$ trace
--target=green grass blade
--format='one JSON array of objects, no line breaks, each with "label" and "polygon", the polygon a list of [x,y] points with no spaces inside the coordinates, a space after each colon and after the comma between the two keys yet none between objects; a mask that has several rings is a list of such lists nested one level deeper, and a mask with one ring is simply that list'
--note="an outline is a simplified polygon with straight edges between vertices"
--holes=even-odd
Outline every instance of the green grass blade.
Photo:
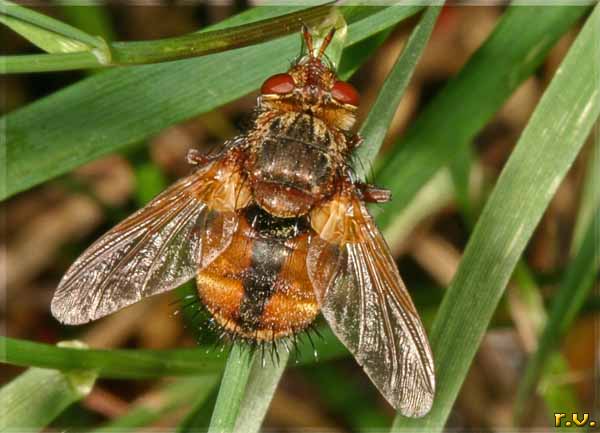
[{"label": "green grass blade", "polygon": [[6,348],[0,355],[0,362],[23,366],[31,366],[64,370],[85,369],[94,370],[100,377],[115,378],[147,378],[168,375],[190,375],[205,372],[218,372],[222,370],[224,361],[215,354],[207,353],[205,349],[147,350],[114,350],[80,349],[60,347],[5,337],[0,337],[0,343]]},{"label": "green grass blade", "polygon": [[284,349],[277,349],[277,355],[268,352],[263,354],[257,354],[258,358],[253,364],[250,373],[250,378],[248,382],[244,393],[243,402],[237,417],[233,431],[240,433],[255,433],[259,431],[265,416],[276,390],[277,386],[286,367],[287,362],[290,355],[288,351]]},{"label": "green grass blade", "polygon": [[[0,363],[10,364],[19,366],[66,370],[90,369],[95,371],[100,377],[120,379],[120,378],[133,379],[153,378],[164,376],[179,376],[221,372],[225,362],[222,355],[215,351],[207,351],[206,347],[190,349],[155,350],[133,349],[108,350],[102,349],[77,349],[57,346],[0,336]],[[347,352],[328,329],[319,330],[324,339],[313,341],[322,360],[334,359],[346,356]],[[298,360],[298,366],[315,363],[314,357],[304,354],[312,352],[312,345],[308,342],[303,342],[298,345],[301,355]]]},{"label": "green grass blade", "polygon": [[[67,53],[85,51],[90,51],[92,47],[79,41],[73,39],[67,38],[63,36],[27,23],[12,17],[0,14],[0,22],[8,27],[48,53]],[[5,63],[13,56],[3,57],[5,69],[1,72],[5,73],[9,70],[10,66]]]},{"label": "green grass blade", "polygon": [[600,208],[597,208],[589,224],[579,250],[568,267],[563,281],[553,300],[552,308],[547,323],[539,340],[537,349],[528,361],[523,378],[519,386],[515,403],[515,416],[518,421],[525,415],[524,411],[528,407],[527,400],[533,392],[539,378],[556,348],[561,338],[574,321],[577,313],[581,308],[597,277],[600,266],[600,256],[598,249],[600,242],[600,234],[597,230],[600,226]]},{"label": "green grass blade", "polygon": [[302,21],[310,24],[318,22],[327,16],[331,9],[331,5],[322,5],[259,21],[240,25],[236,27],[207,31],[196,32],[183,36],[147,41],[103,43],[101,47],[95,49],[76,40],[69,39],[29,24],[7,17],[0,16],[0,21],[27,37],[31,41],[51,53],[64,53],[80,51],[92,51],[94,63],[87,57],[64,54],[59,58],[65,60],[65,65],[56,64],[55,54],[45,54],[21,56],[5,56],[1,58],[4,73],[40,72],[58,70],[76,69],[156,63],[192,57],[196,57],[250,45],[297,31]]},{"label": "green grass blade", "polygon": [[177,412],[192,402],[199,404],[207,400],[218,383],[219,375],[210,375],[187,377],[167,384],[156,390],[150,391],[150,396],[133,404],[131,409],[124,415],[105,424],[98,428],[89,433],[102,433],[130,431],[131,429],[149,426],[169,414]]},{"label": "green grass blade", "polygon": [[96,377],[94,373],[82,371],[65,373],[53,370],[33,368],[23,373],[4,386],[0,390],[0,432],[19,431],[40,431],[45,427],[69,406],[87,395],[93,386]]},{"label": "green grass blade", "polygon": [[[62,39],[71,41],[88,47],[103,48],[104,44],[101,39],[91,35],[65,23],[27,8],[6,0],[0,0],[0,17],[5,17],[9,18],[11,22],[19,21],[22,26],[26,26],[30,30],[38,29],[39,31],[46,32],[47,35],[52,34]],[[27,33],[21,33],[26,38],[30,39]],[[36,40],[31,42],[37,44]]]},{"label": "green grass blade", "polygon": [[[558,408],[563,413],[576,413],[580,411],[583,406],[578,394],[576,384],[563,379],[571,373],[569,364],[566,358],[559,352],[554,352],[550,354],[545,362],[546,366],[540,379],[538,388],[545,405],[547,415],[547,419],[553,419]],[[571,429],[564,427],[556,430],[565,432]]]},{"label": "green grass blade", "polygon": [[386,159],[376,174],[378,184],[392,190],[393,201],[385,206],[377,220],[384,228],[402,208],[406,206],[429,178],[453,159],[459,146],[467,146],[520,84],[534,72],[554,44],[589,8],[568,6],[559,7],[516,6],[508,9],[492,34],[457,75],[424,110],[422,114],[415,120],[406,134],[396,145],[399,150]]},{"label": "green grass blade", "polygon": [[[379,92],[377,99],[369,113],[360,131],[364,141],[358,149],[355,155],[358,161],[354,168],[359,179],[365,179],[368,174],[368,167],[375,159],[386,135],[390,124],[413,74],[416,65],[428,41],[442,6],[430,6],[424,13],[418,24],[414,28],[401,54],[392,68]],[[366,164],[359,164],[362,160]]]},{"label": "green grass blade", "polygon": [[390,2],[390,7],[374,7],[370,6],[346,7],[341,8],[347,22],[351,24],[346,41],[346,46],[351,46],[367,38],[393,26],[405,19],[412,16],[423,9],[423,6],[418,6],[402,5],[403,1],[397,1]]},{"label": "green grass blade", "polygon": [[590,151],[588,164],[586,168],[586,174],[582,193],[579,199],[580,203],[571,244],[571,253],[574,254],[580,247],[586,230],[593,217],[594,212],[596,208],[600,207],[600,139],[596,139]]},{"label": "green grass blade", "polygon": [[102,37],[105,40],[114,40],[116,35],[107,5],[103,4],[90,4],[80,5],[74,4],[68,0],[56,0],[55,2],[59,7],[62,16],[64,16],[67,22],[77,28],[89,34]]},{"label": "green grass blade", "polygon": [[[166,63],[111,70],[90,77],[1,118],[0,123],[5,125],[6,141],[5,161],[7,185],[0,195],[2,199],[66,172],[94,159],[143,140],[169,126],[208,111],[242,96],[259,87],[260,83],[270,74],[286,70],[289,65],[287,53],[293,55],[298,52],[299,39],[296,34],[266,43],[198,58]],[[391,7],[374,12],[349,26],[348,39],[355,44],[379,31],[378,19],[389,25],[393,17],[398,22],[417,11],[415,7]],[[226,21],[227,25],[234,25],[283,13],[281,8],[262,7]],[[372,12],[370,7],[362,8]],[[356,9],[343,9],[348,12]]]},{"label": "green grass blade", "polygon": [[302,9],[298,11],[275,17],[240,25],[236,27],[203,32],[197,32],[182,36],[153,41],[125,42],[119,42],[111,44],[114,64],[143,64],[160,62],[198,56],[246,46],[288,34],[298,32],[302,22],[312,25],[322,21],[331,11],[331,2],[325,5]]},{"label": "green grass blade", "polygon": [[[510,304],[513,310],[513,319],[523,316],[527,322],[521,323],[516,322],[517,332],[535,337],[537,342],[548,320],[548,315],[544,306],[543,295],[532,274],[522,258],[517,265],[512,277],[513,283],[509,293]],[[540,393],[545,401],[550,417],[553,417],[554,409],[559,407],[564,413],[572,409],[575,413],[580,404],[572,384],[568,383],[551,383]],[[546,361],[551,368],[552,374],[564,377],[568,372],[568,364],[565,358],[558,352],[553,354]],[[519,425],[518,414],[525,410],[524,402],[516,398],[513,413],[514,424]],[[526,347],[527,352],[533,352],[536,348]],[[514,315],[514,307],[519,309],[518,315]]]},{"label": "green grass blade", "polygon": [[467,246],[456,275],[443,300],[431,331],[431,341],[435,359],[438,388],[432,411],[425,418],[417,419],[395,418],[394,429],[406,428],[411,430],[438,431],[442,430],[482,338],[516,263],[548,204],[589,133],[600,112],[600,90],[597,78],[600,71],[598,63],[589,61],[599,55],[597,42],[600,38],[600,6],[596,6],[568,53],[537,107],[501,174],[497,184],[487,202]]},{"label": "green grass blade", "polygon": [[98,59],[92,51],[79,51],[81,52],[57,53],[48,55],[32,54],[11,56],[10,60],[7,56],[0,56],[0,74],[27,72],[60,71],[64,71],[76,69],[84,69],[98,67]]},{"label": "green grass blade", "polygon": [[234,431],[234,428],[244,394],[243,391],[246,387],[249,378],[252,365],[257,362],[260,362],[255,353],[240,345],[234,344],[228,358],[226,367],[223,376],[214,410],[212,416],[208,433],[222,433]]},{"label": "green grass blade", "polygon": [[470,189],[470,175],[472,167],[474,163],[474,152],[472,146],[460,146],[456,155],[449,164],[449,170],[452,178],[452,182],[455,193],[457,206],[460,210],[464,221],[469,227],[473,227],[475,222],[475,214],[474,203],[471,202]]}]

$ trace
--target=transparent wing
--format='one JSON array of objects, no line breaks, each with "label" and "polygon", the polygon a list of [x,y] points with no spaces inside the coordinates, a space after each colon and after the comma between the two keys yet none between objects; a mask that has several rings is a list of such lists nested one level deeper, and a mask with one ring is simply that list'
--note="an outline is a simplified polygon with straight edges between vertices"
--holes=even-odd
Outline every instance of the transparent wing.
[{"label": "transparent wing", "polygon": [[97,319],[149,296],[170,290],[193,278],[199,267],[204,267],[228,245],[238,223],[234,213],[209,211],[203,200],[206,191],[207,169],[200,169],[193,174],[180,180],[154,199],[146,206],[110,230],[81,255],[62,278],[51,304],[52,315],[65,324],[81,324]]},{"label": "transparent wing", "polygon": [[352,353],[373,382],[393,407],[406,416],[417,417],[425,415],[431,408],[435,390],[435,383],[433,359],[425,332],[414,306],[400,276],[390,251],[363,203],[356,199],[351,205],[352,212],[343,212],[348,220],[341,223],[345,229],[340,232],[351,233],[352,241],[332,242],[316,236],[312,239],[308,250],[307,269],[324,316],[337,336]]}]

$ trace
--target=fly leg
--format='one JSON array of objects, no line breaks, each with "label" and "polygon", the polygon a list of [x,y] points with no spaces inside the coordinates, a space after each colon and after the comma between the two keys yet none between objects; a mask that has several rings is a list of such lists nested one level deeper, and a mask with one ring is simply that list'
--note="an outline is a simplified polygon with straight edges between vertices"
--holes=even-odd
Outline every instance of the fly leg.
[{"label": "fly leg", "polygon": [[369,203],[383,203],[387,202],[391,200],[391,191],[387,189],[381,188],[370,184],[364,183],[357,183],[356,186],[360,192],[363,200]]},{"label": "fly leg", "polygon": [[219,158],[221,155],[211,156],[207,155],[201,152],[197,149],[190,149],[187,154],[186,158],[188,163],[192,165],[197,165],[202,166]]}]

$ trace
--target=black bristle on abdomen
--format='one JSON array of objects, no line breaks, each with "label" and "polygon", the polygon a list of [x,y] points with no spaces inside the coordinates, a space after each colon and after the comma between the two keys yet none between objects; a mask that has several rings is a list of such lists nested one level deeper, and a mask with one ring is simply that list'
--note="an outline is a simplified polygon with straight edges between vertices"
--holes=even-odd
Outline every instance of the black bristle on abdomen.
[{"label": "black bristle on abdomen", "polygon": [[[306,328],[294,332],[289,336],[271,340],[258,340],[247,338],[226,329],[217,322],[206,308],[196,292],[188,294],[173,302],[180,304],[174,313],[180,313],[186,310],[192,310],[190,318],[186,319],[186,314],[173,314],[181,316],[183,321],[190,320],[184,326],[188,328],[194,328],[200,331],[201,335],[197,342],[212,351],[230,351],[235,343],[244,349],[260,355],[261,365],[266,365],[266,359],[270,359],[272,364],[276,365],[280,363],[279,351],[284,350],[290,353],[290,359],[298,361],[301,357],[301,353],[305,350],[311,350],[314,356],[318,358],[317,349],[312,334],[322,340],[323,338],[314,322]],[[307,345],[311,347],[302,347]]]}]

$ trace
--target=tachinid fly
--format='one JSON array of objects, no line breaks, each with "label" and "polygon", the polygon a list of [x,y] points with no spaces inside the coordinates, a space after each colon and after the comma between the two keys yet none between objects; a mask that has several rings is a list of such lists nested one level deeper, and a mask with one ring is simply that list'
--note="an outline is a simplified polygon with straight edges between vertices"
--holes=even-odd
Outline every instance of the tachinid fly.
[{"label": "tachinid fly", "polygon": [[348,160],[362,139],[352,129],[360,96],[351,85],[338,79],[324,53],[333,35],[333,29],[315,51],[311,34],[303,27],[303,35],[308,54],[300,58],[287,72],[269,77],[262,86],[251,129],[225,144],[223,152],[212,158],[191,151],[187,159],[197,167],[194,173],[171,186],[147,205],[108,232],[83,253],[64,276],[52,300],[52,312],[62,323],[82,325],[152,295],[171,290],[196,276],[199,296],[217,324],[232,335],[251,341],[270,341],[290,336],[308,327],[321,312],[339,339],[346,346],[389,402],[407,416],[424,416],[431,407],[435,389],[433,359],[423,327],[386,244],[368,212],[365,203],[389,201],[389,192],[354,180]]}]

